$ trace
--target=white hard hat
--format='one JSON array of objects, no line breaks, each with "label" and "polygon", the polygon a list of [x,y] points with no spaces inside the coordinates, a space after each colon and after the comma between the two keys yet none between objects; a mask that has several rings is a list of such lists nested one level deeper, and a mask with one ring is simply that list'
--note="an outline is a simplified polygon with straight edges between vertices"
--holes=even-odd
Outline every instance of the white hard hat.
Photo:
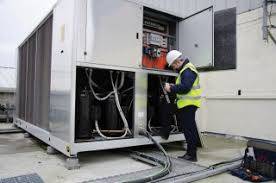
[{"label": "white hard hat", "polygon": [[181,56],[182,56],[182,53],[176,50],[173,50],[169,52],[166,57],[166,60],[169,66],[171,66],[171,65],[175,60]]}]

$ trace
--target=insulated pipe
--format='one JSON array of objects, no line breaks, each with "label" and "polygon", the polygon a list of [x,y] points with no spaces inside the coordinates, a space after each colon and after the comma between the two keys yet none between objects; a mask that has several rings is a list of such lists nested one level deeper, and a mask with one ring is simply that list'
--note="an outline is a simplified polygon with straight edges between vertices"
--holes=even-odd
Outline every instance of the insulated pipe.
[{"label": "insulated pipe", "polygon": [[[92,70],[90,70],[88,68],[86,68],[85,71],[87,78],[91,78],[92,74]],[[92,86],[102,89],[104,89],[98,85],[91,79]],[[89,72],[89,73],[88,75],[88,70],[90,71]]]},{"label": "insulated pipe", "polygon": [[131,132],[129,128],[127,120],[123,112],[119,101],[118,92],[117,88],[115,87],[112,75],[112,71],[110,71],[110,77],[112,85],[114,91],[115,101],[117,108],[120,114],[122,120],[124,124],[125,129],[131,134]]},{"label": "insulated pipe", "polygon": [[93,95],[97,100],[102,101],[103,101],[109,98],[114,92],[115,91],[110,92],[109,94],[104,97],[99,97],[95,92],[92,85],[93,82],[91,78],[92,78],[92,70],[90,70],[89,75],[87,73],[87,77],[89,81],[89,85],[90,89],[91,90]]},{"label": "insulated pipe", "polygon": [[118,88],[119,91],[122,87],[123,87],[125,79],[125,73],[123,72],[121,72],[121,79],[120,84]]},{"label": "insulated pipe", "polygon": [[[101,129],[101,132],[104,133],[122,133],[126,131],[124,129],[120,130],[105,130]],[[93,133],[96,133],[97,131],[98,130],[93,130]]]},{"label": "insulated pipe", "polygon": [[95,126],[97,131],[99,135],[105,139],[109,140],[113,140],[123,138],[127,135],[128,130],[126,129],[124,130],[124,134],[122,136],[116,137],[110,137],[106,136],[102,133],[100,127],[99,129],[98,120],[95,120]]},{"label": "insulated pipe", "polygon": [[[114,91],[110,92],[107,96],[100,98],[102,97],[97,96],[97,95],[94,90],[92,84],[92,70],[91,68],[89,75],[87,74],[88,79],[89,81],[89,85],[94,97],[98,100],[101,101],[108,99],[113,93],[115,96],[115,102],[119,112],[124,124],[124,131],[125,131],[123,135],[119,137],[109,137],[104,135],[101,131],[98,124],[98,120],[95,120],[95,124],[96,130],[100,136],[106,139],[114,139],[123,138],[127,135],[128,131],[131,135],[131,132],[129,128],[128,123],[123,113],[122,109],[120,105],[117,89],[114,84],[113,78],[112,76],[112,72],[111,70],[110,75],[112,86]],[[124,75],[123,73],[120,85],[123,85],[124,83]]]},{"label": "insulated pipe", "polygon": [[268,39],[268,32],[267,19],[268,15],[267,8],[267,0],[263,0],[263,40],[267,41]]}]

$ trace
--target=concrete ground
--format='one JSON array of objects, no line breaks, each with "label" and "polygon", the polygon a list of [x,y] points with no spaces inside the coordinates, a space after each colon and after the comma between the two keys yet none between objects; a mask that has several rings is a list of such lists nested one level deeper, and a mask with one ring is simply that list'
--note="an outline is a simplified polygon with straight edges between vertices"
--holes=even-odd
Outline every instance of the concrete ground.
[{"label": "concrete ground", "polygon": [[[136,171],[150,168],[150,166],[136,161],[132,159],[127,155],[118,150],[94,152],[82,153],[79,156],[81,168],[77,170],[67,170],[64,166],[66,157],[61,154],[51,155],[46,154],[46,145],[33,138],[25,138],[21,132],[17,134],[4,134],[0,135],[0,178],[22,175],[24,174],[37,173],[47,183],[68,183],[81,182],[93,179]],[[206,166],[219,162],[232,159],[242,155],[247,142],[245,141],[212,136],[204,136],[204,140],[206,147],[199,150],[198,156],[199,159],[198,164]],[[239,179],[230,175],[230,174],[226,173],[199,181],[199,183],[210,183],[225,182],[223,183],[244,182]],[[179,144],[169,144],[166,149],[171,156],[175,156],[182,155],[184,152]]]}]

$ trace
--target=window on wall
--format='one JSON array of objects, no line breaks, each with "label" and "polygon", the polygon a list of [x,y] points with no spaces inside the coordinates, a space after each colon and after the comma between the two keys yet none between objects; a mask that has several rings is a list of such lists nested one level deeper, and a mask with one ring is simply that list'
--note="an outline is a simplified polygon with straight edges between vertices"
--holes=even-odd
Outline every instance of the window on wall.
[{"label": "window on wall", "polygon": [[236,34],[236,8],[231,8],[229,9],[222,10],[214,13],[214,67],[206,69],[207,70],[224,70],[235,69],[236,67]]}]

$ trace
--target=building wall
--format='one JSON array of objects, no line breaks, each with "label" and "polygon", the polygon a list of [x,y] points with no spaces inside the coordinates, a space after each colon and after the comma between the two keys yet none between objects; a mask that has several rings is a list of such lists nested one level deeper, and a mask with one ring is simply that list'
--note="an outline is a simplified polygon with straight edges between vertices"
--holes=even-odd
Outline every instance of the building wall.
[{"label": "building wall", "polygon": [[[204,91],[204,101],[203,106],[198,114],[199,122],[202,131],[206,131],[218,133],[244,136],[270,140],[276,140],[276,135],[275,131],[276,125],[275,121],[276,99],[276,74],[275,70],[276,66],[276,46],[271,40],[267,43],[262,40],[262,8],[238,15],[237,18],[237,68],[234,70],[206,72],[201,73],[201,81]],[[272,22],[276,25],[276,16],[272,16]],[[241,95],[238,97],[238,90],[241,90]],[[274,30],[272,35],[276,36],[276,30]]]},{"label": "building wall", "polygon": [[0,104],[4,105],[7,104],[14,105],[15,103],[15,94],[12,92],[0,92]]}]

